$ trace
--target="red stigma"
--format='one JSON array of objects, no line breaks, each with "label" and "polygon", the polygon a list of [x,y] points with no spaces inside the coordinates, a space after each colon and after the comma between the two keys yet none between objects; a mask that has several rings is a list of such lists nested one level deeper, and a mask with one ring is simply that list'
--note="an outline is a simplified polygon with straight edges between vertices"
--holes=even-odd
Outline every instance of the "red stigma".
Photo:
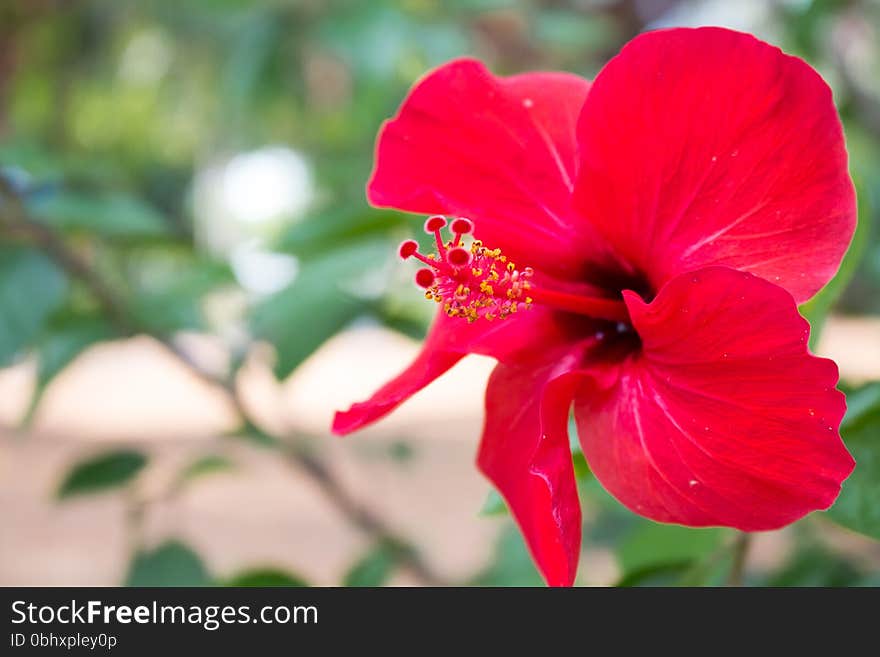
[{"label": "red stigma", "polygon": [[435,215],[427,219],[424,225],[425,232],[430,234],[443,229],[447,225],[447,221],[445,217],[439,215]]},{"label": "red stigma", "polygon": [[471,263],[471,254],[468,250],[461,247],[457,247],[448,250],[446,258],[449,264],[455,267],[463,267]]},{"label": "red stigma", "polygon": [[402,259],[406,259],[410,257],[417,252],[418,248],[418,243],[413,240],[406,240],[400,244],[399,249],[399,255]]},{"label": "red stigma", "polygon": [[433,271],[426,268],[422,268],[416,272],[415,281],[417,285],[423,288],[429,288],[434,284],[436,277]]},{"label": "red stigma", "polygon": [[463,218],[457,218],[451,223],[451,231],[457,235],[470,234],[474,228],[474,224],[469,219]]}]

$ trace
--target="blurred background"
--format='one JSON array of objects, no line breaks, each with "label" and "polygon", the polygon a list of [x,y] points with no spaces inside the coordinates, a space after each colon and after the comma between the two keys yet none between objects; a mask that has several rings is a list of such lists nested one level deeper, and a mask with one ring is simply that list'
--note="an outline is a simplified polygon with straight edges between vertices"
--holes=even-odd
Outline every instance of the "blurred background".
[{"label": "blurred background", "polygon": [[472,356],[380,424],[344,441],[327,435],[332,413],[369,394],[413,357],[434,309],[412,285],[412,269],[395,258],[397,242],[417,234],[421,219],[368,208],[364,196],[376,132],[416,79],[431,67],[466,53],[482,58],[497,74],[556,68],[591,77],[634,34],[659,26],[717,24],[748,31],[808,60],[831,83],[845,125],[860,202],[860,228],[838,277],[801,311],[813,322],[814,349],[839,361],[850,408],[842,431],[859,464],[835,507],[781,531],[756,534],[747,545],[734,531],[663,526],[635,517],[603,493],[574,447],[584,511],[584,550],[578,582],[587,585],[703,584],[804,585],[880,584],[880,237],[880,3],[875,0],[643,0],[449,0],[0,0],[0,450],[0,585],[233,584],[323,585],[541,584],[503,505],[473,465],[482,419],[482,390],[492,362]]}]

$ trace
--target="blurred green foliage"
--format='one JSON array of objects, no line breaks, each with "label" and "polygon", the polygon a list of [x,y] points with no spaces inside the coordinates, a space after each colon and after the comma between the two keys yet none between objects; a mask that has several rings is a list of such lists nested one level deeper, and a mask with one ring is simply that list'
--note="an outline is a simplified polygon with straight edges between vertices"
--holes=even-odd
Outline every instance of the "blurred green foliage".
[{"label": "blurred green foliage", "polygon": [[351,587],[373,587],[385,585],[393,573],[396,563],[395,550],[394,546],[379,544],[367,552],[360,560],[356,562],[346,574],[343,580],[343,585]]},{"label": "blurred green foliage", "polygon": [[61,484],[57,494],[59,499],[82,494],[90,494],[120,487],[126,484],[141,471],[147,463],[147,457],[139,452],[131,450],[119,450],[101,454],[97,456],[75,464]]},{"label": "blurred green foliage", "polygon": [[270,568],[260,568],[246,571],[222,582],[223,586],[246,587],[298,587],[307,586],[306,582],[298,577],[281,570]]},{"label": "blurred green foliage", "polygon": [[[432,310],[412,289],[409,271],[395,261],[393,243],[410,233],[410,220],[399,213],[370,209],[363,198],[376,132],[418,76],[447,59],[467,54],[479,56],[500,74],[544,67],[593,76],[627,39],[658,22],[675,23],[700,14],[711,3],[625,0],[534,0],[516,3],[492,0],[206,0],[182,3],[168,0],[9,0],[0,5],[0,170],[4,184],[0,254],[0,365],[35,355],[39,380],[31,413],[51,380],[84,349],[103,340],[144,332],[169,341],[184,328],[209,331],[225,339],[232,354],[230,377],[252,341],[266,341],[274,347],[276,376],[286,377],[328,338],[363,316],[418,337],[424,332]],[[844,121],[860,202],[860,229],[839,277],[804,310],[817,331],[830,308],[853,314],[880,313],[880,82],[880,4],[851,0],[768,1],[751,29],[817,66],[832,86]],[[723,583],[735,543],[731,532],[660,526],[635,516],[610,499],[592,478],[581,454],[574,454],[587,517],[586,548],[611,550],[625,585]],[[787,585],[864,583],[871,580],[863,567],[816,541],[825,521],[880,539],[880,396],[876,385],[852,392],[843,434],[860,464],[833,510],[798,525],[799,549],[790,562],[756,584]],[[237,155],[281,144],[306,164],[310,179],[300,190],[301,200],[263,223],[212,214],[211,194],[230,186],[228,178],[211,181],[211,171],[228,172]],[[211,575],[192,548],[175,541],[134,555],[128,584],[301,585],[299,577],[264,567],[222,581]],[[104,454],[76,465],[61,486],[61,497],[128,486],[148,461],[143,454],[125,451]],[[487,585],[541,584],[517,532],[504,530],[493,561],[472,583]],[[234,246],[251,242],[268,253],[293,258],[293,273],[270,290],[253,288],[236,265]],[[399,554],[380,542],[353,564],[344,579],[350,586],[387,583]],[[224,456],[208,455],[185,466],[176,486],[231,468]],[[209,300],[232,299],[233,316],[212,317]],[[503,499],[493,494],[483,513],[505,516]],[[244,185],[244,201],[257,202],[266,191]],[[86,271],[58,257],[59,243]],[[230,339],[230,327],[245,327],[246,341]],[[22,216],[37,227],[22,231],[13,224]]]},{"label": "blurred green foliage", "polygon": [[833,519],[845,526],[873,537],[880,539],[880,458],[880,383],[874,383],[848,394],[848,411],[840,430],[849,449],[857,463],[857,468],[844,484],[841,495],[828,514]]},{"label": "blurred green foliage", "polygon": [[182,586],[210,586],[212,581],[200,557],[189,547],[177,541],[170,541],[153,549],[140,552],[134,556],[125,581],[126,586],[155,586],[159,587]]}]

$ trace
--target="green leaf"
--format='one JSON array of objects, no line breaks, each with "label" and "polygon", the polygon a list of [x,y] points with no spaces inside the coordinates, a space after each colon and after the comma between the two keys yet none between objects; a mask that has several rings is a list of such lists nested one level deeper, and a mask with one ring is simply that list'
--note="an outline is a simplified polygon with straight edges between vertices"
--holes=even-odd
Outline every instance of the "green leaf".
[{"label": "green leaf", "polygon": [[859,197],[858,210],[859,218],[853,238],[837,273],[832,280],[809,301],[801,305],[799,309],[801,313],[809,322],[811,326],[810,347],[814,349],[818,343],[826,316],[833,305],[852,279],[869,246],[871,209],[870,196],[862,186],[858,184]]},{"label": "green leaf", "polygon": [[112,328],[103,318],[96,316],[65,316],[50,323],[46,336],[37,347],[38,357],[38,387],[44,387],[83,351],[95,343],[111,338],[115,334]]},{"label": "green leaf", "polygon": [[875,416],[880,408],[880,384],[873,382],[859,389],[851,391],[846,395],[847,411],[841,423],[841,429],[845,431],[858,426],[865,422],[876,421]]},{"label": "green leaf", "polygon": [[723,532],[717,528],[699,529],[655,523],[650,521],[644,521],[620,546],[617,552],[618,559],[626,577],[632,573],[646,569],[660,566],[690,562],[704,557],[719,547]]},{"label": "green leaf", "polygon": [[157,333],[172,333],[179,330],[196,330],[204,328],[202,305],[205,296],[212,291],[234,281],[231,271],[226,263],[208,259],[194,259],[188,254],[181,256],[157,259],[142,266],[138,276],[142,279],[130,301],[130,309],[137,323]]},{"label": "green leaf", "polygon": [[[371,314],[375,316],[385,327],[402,334],[416,341],[423,341],[426,336],[428,328],[436,310],[433,306],[425,303],[421,294],[413,295],[413,288],[409,286],[403,294],[397,289],[392,289],[390,294],[380,302],[370,307]],[[405,293],[406,297],[401,298]]]},{"label": "green leaf", "polygon": [[248,422],[240,431],[236,430],[231,433],[233,437],[245,440],[256,446],[264,448],[278,448],[283,446],[282,440],[253,425],[253,423]]},{"label": "green leaf", "polygon": [[41,194],[28,200],[27,207],[30,213],[37,218],[61,230],[75,232],[80,231],[111,238],[149,238],[165,236],[168,232],[167,225],[161,215],[151,207],[138,199],[119,193],[101,195],[67,191],[62,191],[52,194]]},{"label": "green leaf", "polygon": [[27,412],[21,426],[28,427],[33,418],[48,384],[82,352],[90,346],[115,335],[113,329],[105,320],[98,316],[62,315],[51,320],[44,337],[37,346],[37,357],[38,365],[36,386]]},{"label": "green leaf", "polygon": [[344,244],[382,235],[413,221],[400,213],[381,211],[363,207],[352,208],[345,206],[314,215],[294,224],[282,234],[277,243],[277,249],[289,252],[299,256],[312,255],[334,250]]},{"label": "green leaf", "polygon": [[635,569],[625,574],[617,583],[616,587],[630,587],[671,586],[679,585],[691,570],[693,565],[691,560],[684,561],[649,565]]},{"label": "green leaf", "polygon": [[139,552],[134,557],[125,580],[125,586],[134,587],[159,587],[212,586],[212,579],[199,556],[189,547],[178,541],[173,540],[164,543],[153,550]]},{"label": "green leaf", "polygon": [[696,529],[674,525],[664,525],[634,516],[636,527],[620,544],[617,555],[624,573],[616,585],[620,587],[669,586],[717,586],[725,583],[733,563],[734,550],[738,544],[734,541],[721,541],[727,532],[719,528]]},{"label": "green leaf", "polygon": [[841,425],[841,434],[856,463],[854,471],[844,483],[840,496],[826,515],[836,522],[848,528],[880,540],[880,383],[873,383],[847,395],[848,411]]},{"label": "green leaf", "polygon": [[132,480],[147,463],[147,457],[140,452],[129,450],[120,450],[108,452],[75,464],[66,476],[58,490],[57,497],[66,498],[77,495],[96,493],[123,486]]},{"label": "green leaf", "polygon": [[863,575],[854,565],[838,555],[816,546],[810,546],[802,550],[778,572],[767,579],[766,586],[775,587],[844,587],[855,586],[861,583]]},{"label": "green leaf", "polygon": [[615,550],[627,537],[631,535],[643,524],[647,521],[642,517],[637,515],[625,507],[605,490],[595,477],[591,477],[579,483],[579,493],[585,509],[592,509],[592,517],[584,525],[585,545],[599,545]]},{"label": "green leaf", "polygon": [[581,12],[545,10],[538,13],[535,28],[536,38],[546,49],[576,53],[587,51],[606,51],[614,48],[614,43],[621,43],[620,27],[614,22],[600,15],[585,16]]},{"label": "green leaf", "polygon": [[227,458],[219,455],[207,455],[192,462],[179,474],[178,479],[180,483],[187,483],[195,479],[208,475],[231,470],[235,467],[233,462]]},{"label": "green leaf", "polygon": [[411,443],[401,440],[396,440],[388,446],[388,455],[393,462],[400,464],[406,464],[412,461],[416,455],[416,451]]},{"label": "green leaf", "polygon": [[510,523],[501,533],[498,537],[493,558],[489,566],[481,573],[475,577],[471,583],[476,586],[544,586],[544,581],[535,567],[533,561],[518,529]]},{"label": "green leaf", "polygon": [[582,452],[579,451],[572,454],[574,473],[576,480],[580,482],[588,479],[593,475],[588,465]]},{"label": "green leaf", "polygon": [[40,252],[32,249],[3,246],[0,250],[0,365],[8,364],[20,351],[32,343],[40,334],[50,314],[57,309],[62,302],[66,291],[66,280],[64,275],[52,261]]},{"label": "green leaf", "polygon": [[344,578],[344,586],[351,587],[378,587],[386,583],[393,573],[396,562],[396,555],[394,547],[383,544],[379,544],[372,549],[362,558],[353,565]]},{"label": "green leaf", "polygon": [[479,512],[479,515],[487,517],[506,515],[508,511],[506,504],[502,496],[494,489],[490,489],[484,502],[482,507]]},{"label": "green leaf", "polygon": [[228,59],[225,67],[223,95],[231,109],[241,111],[247,109],[247,104],[259,100],[259,86],[266,83],[272,58],[277,56],[277,50],[284,31],[274,12],[253,10],[239,19],[240,24],[230,45]]},{"label": "green leaf", "polygon": [[589,466],[584,457],[577,433],[577,426],[573,416],[569,417],[568,428],[568,432],[570,448],[572,453],[573,468],[576,481],[581,485],[592,479],[592,473]]},{"label": "green leaf", "polygon": [[258,568],[245,571],[234,576],[223,582],[223,586],[236,587],[307,587],[308,585],[305,580],[300,577],[275,568]]},{"label": "green leaf", "polygon": [[266,299],[256,307],[252,316],[252,330],[257,338],[267,340],[276,347],[275,373],[281,379],[286,378],[300,363],[328,339],[341,330],[369,306],[369,301],[356,293],[359,280],[367,272],[380,270],[388,253],[387,245],[383,242],[361,242],[344,247],[316,258],[303,261],[299,273],[291,285]]}]

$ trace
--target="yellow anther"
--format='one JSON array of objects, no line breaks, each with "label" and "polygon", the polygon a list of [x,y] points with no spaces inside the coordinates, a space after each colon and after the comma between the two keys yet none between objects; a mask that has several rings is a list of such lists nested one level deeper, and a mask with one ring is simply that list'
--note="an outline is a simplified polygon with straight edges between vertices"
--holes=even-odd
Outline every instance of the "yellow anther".
[{"label": "yellow anther", "polygon": [[447,260],[447,253],[460,247],[467,248],[460,240],[461,235],[456,234],[456,240],[439,244],[439,254],[427,255],[429,265],[435,270],[435,281],[424,293],[426,299],[432,299],[442,306],[444,312],[450,317],[466,318],[469,323],[484,318],[488,321],[503,320],[519,310],[520,299],[528,287],[524,279],[532,275],[530,270],[519,271],[514,263],[501,253],[501,249],[485,247],[481,241],[475,240],[470,244],[471,262],[463,267],[456,267]]}]

